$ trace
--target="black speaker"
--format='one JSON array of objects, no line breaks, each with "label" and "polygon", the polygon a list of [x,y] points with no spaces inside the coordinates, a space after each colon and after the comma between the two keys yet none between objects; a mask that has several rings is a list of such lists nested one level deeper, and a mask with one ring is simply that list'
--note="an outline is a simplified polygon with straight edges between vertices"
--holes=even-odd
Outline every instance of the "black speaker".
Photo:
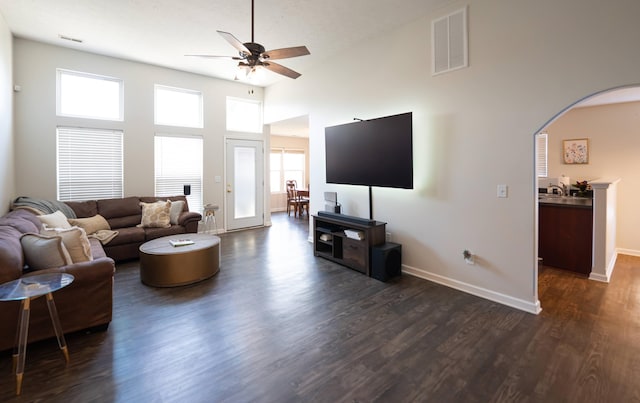
[{"label": "black speaker", "polygon": [[372,247],[371,277],[384,282],[401,274],[401,259],[402,246],[399,244],[387,242],[386,244]]}]

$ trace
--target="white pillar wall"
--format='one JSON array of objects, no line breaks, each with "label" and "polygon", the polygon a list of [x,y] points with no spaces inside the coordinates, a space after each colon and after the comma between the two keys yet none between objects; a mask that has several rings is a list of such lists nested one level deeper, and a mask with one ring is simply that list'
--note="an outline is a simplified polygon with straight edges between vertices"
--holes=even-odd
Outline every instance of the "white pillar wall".
[{"label": "white pillar wall", "polygon": [[590,182],[594,192],[593,205],[593,246],[592,269],[589,279],[605,282],[609,282],[614,268],[617,256],[616,249],[616,214],[617,192],[617,185],[620,179],[600,179]]}]

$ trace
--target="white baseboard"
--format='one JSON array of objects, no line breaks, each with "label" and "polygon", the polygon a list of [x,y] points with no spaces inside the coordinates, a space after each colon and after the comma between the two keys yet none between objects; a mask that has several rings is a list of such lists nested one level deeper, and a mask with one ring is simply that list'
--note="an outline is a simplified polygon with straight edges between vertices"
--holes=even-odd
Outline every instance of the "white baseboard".
[{"label": "white baseboard", "polygon": [[640,257],[640,250],[625,249],[621,248],[617,248],[617,251],[616,249],[617,254],[621,254],[633,256]]},{"label": "white baseboard", "polygon": [[596,273],[590,272],[589,279],[591,280],[609,283],[612,274],[615,267],[615,264],[617,260],[618,254],[622,253],[617,249],[612,258],[608,263],[607,267],[605,269],[605,274]]},{"label": "white baseboard", "polygon": [[410,275],[424,279],[470,294],[505,305],[533,314],[538,314],[542,311],[539,300],[534,303],[489,290],[456,280],[413,267],[402,264],[402,272]]}]

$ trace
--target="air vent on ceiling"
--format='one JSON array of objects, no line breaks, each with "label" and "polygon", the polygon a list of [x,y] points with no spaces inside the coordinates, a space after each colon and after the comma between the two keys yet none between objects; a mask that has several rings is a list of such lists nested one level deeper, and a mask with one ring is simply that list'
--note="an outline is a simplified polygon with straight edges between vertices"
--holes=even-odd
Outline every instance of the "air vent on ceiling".
[{"label": "air vent on ceiling", "polygon": [[468,67],[467,23],[466,7],[441,18],[432,21],[432,75],[435,75],[466,67]]}]

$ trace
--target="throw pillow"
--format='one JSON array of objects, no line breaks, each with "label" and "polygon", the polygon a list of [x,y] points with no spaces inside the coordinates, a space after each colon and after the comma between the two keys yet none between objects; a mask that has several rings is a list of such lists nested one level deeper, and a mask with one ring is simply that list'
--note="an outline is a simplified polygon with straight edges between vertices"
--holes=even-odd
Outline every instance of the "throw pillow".
[{"label": "throw pillow", "polygon": [[170,224],[176,225],[178,222],[179,217],[183,210],[185,203],[184,201],[171,201],[167,201],[170,202]]},{"label": "throw pillow", "polygon": [[84,218],[69,219],[68,222],[72,225],[80,227],[84,229],[87,234],[93,234],[101,230],[111,230],[110,226],[106,219],[102,216],[98,214],[92,217]]},{"label": "throw pillow", "polygon": [[163,228],[170,227],[170,208],[171,202],[158,201],[160,202],[148,203],[140,202],[140,206],[142,206],[142,216],[141,223],[136,226],[141,227],[158,227]]},{"label": "throw pillow", "polygon": [[61,236],[63,243],[69,254],[73,263],[75,263],[94,260],[93,259],[90,242],[84,229],[76,226],[66,229],[59,229],[61,228],[49,229],[45,228],[39,233],[46,236]]},{"label": "throw pillow", "polygon": [[68,221],[66,216],[59,210],[51,214],[37,216],[40,221],[44,224],[51,228],[70,228],[71,226]]},{"label": "throw pillow", "polygon": [[48,237],[38,234],[28,233],[21,236],[20,240],[26,263],[31,269],[36,270],[61,267],[72,263],[72,260],[62,241],[62,237],[58,236]]}]

